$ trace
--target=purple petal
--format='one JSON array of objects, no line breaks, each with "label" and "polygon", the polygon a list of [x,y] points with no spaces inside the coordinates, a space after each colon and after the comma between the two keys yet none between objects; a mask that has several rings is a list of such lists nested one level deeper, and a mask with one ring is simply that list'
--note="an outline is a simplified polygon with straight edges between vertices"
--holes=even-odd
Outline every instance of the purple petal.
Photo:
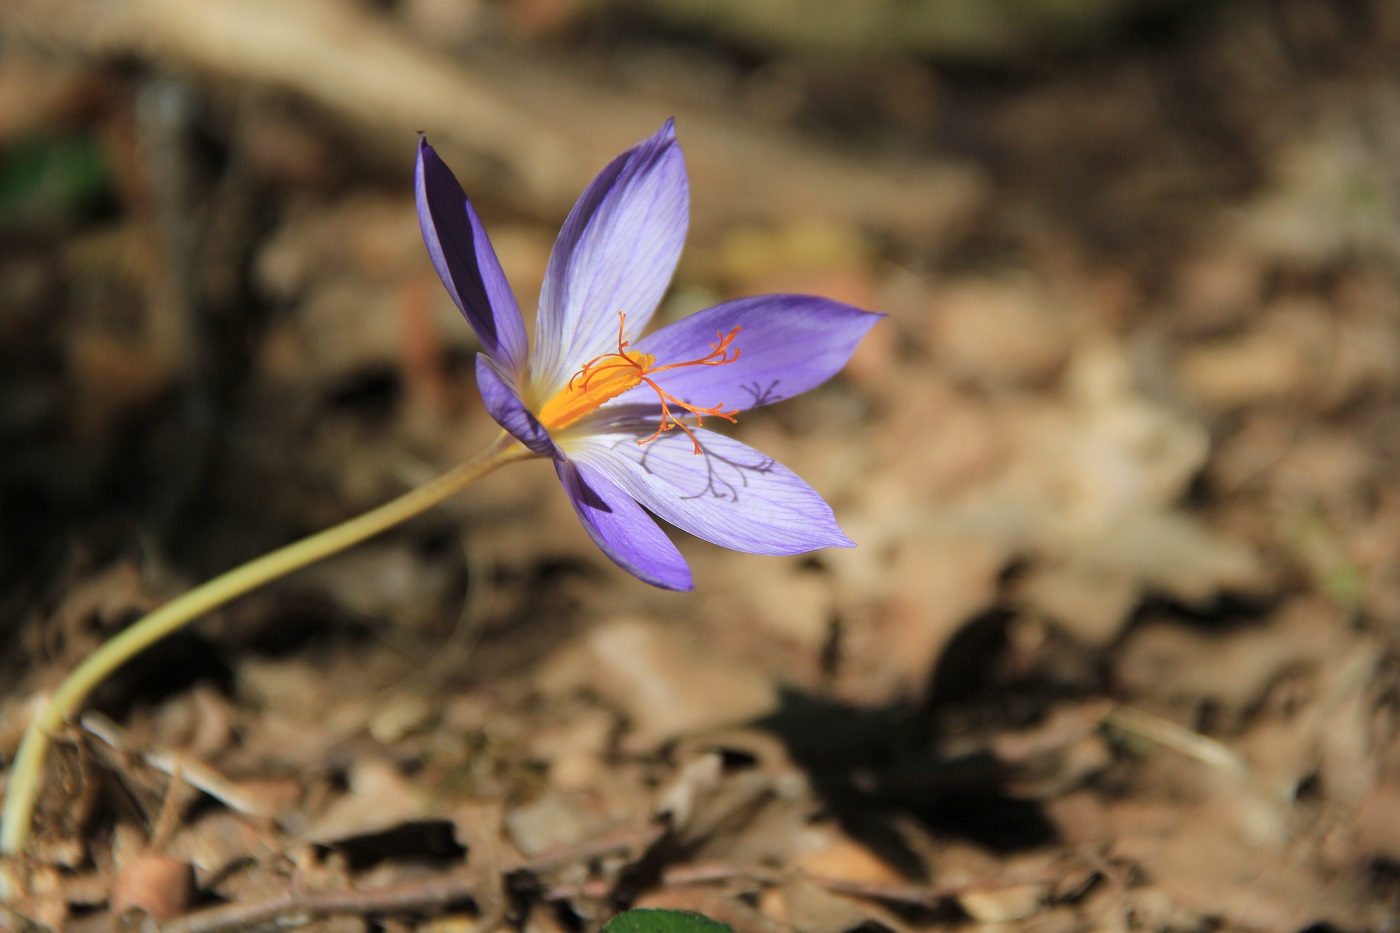
[{"label": "purple petal", "polygon": [[564,457],[546,430],[528,409],[493,360],[484,354],[478,354],[476,358],[476,371],[478,387],[488,412],[502,427],[528,448],[538,454],[558,460]]},{"label": "purple petal", "polygon": [[535,389],[543,397],[552,396],[583,363],[617,347],[620,312],[625,314],[628,337],[640,334],[650,319],[670,281],[681,252],[688,224],[688,185],[682,153],[675,141],[673,122],[668,120],[658,133],[619,156],[601,172],[580,197],[561,230],[549,260],[541,293],[531,370]]},{"label": "purple petal", "polygon": [[703,429],[693,429],[703,449],[697,456],[690,438],[676,428],[643,445],[636,443],[654,430],[654,423],[624,432],[577,437],[566,443],[569,459],[606,473],[652,513],[690,533],[725,547],[756,554],[795,554],[829,546],[855,546],[838,527],[830,507],[805,481],[776,461],[737,441]]},{"label": "purple petal", "polygon": [[454,175],[424,138],[420,141],[415,177],[415,189],[419,221],[426,247],[441,280],[489,355],[495,360],[511,385],[518,385],[526,363],[528,349],[526,332],[518,305],[480,221]]},{"label": "purple petal", "polygon": [[[655,373],[651,378],[668,393],[699,406],[745,410],[789,398],[821,384],[843,368],[867,331],[883,316],[824,298],[799,295],[768,295],[727,302],[689,316],[640,340],[636,350],[654,355],[657,365],[703,358],[720,335],[742,326],[731,347],[741,350],[738,358],[726,364],[689,366]],[[620,404],[645,402],[654,391],[644,385],[618,398]]]},{"label": "purple petal", "polygon": [[586,465],[560,459],[555,465],[557,474],[586,531],[602,551],[618,565],[643,581],[670,590],[692,590],[693,583],[689,568],[675,546],[652,518],[608,476]]}]

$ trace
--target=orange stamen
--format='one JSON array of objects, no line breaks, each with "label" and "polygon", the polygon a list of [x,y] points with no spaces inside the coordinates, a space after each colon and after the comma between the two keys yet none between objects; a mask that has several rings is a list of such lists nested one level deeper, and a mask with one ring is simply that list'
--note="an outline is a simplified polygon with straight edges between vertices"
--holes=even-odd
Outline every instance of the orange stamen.
[{"label": "orange stamen", "polygon": [[657,366],[654,355],[628,350],[629,341],[625,340],[625,314],[619,313],[618,350],[594,358],[583,365],[566,386],[541,408],[538,419],[551,432],[567,427],[610,400],[644,382],[657,393],[661,407],[661,419],[657,429],[650,437],[637,441],[639,445],[655,440],[665,431],[678,427],[692,440],[696,455],[702,452],[698,439],[689,426],[678,418],[673,409],[682,409],[696,417],[696,427],[702,426],[704,416],[718,417],[735,424],[738,410],[723,411],[723,403],[708,407],[697,406],[679,399],[664,390],[651,378],[653,374],[687,366],[704,365],[711,366],[731,363],[739,358],[741,351],[731,345],[742,327],[735,327],[727,333],[717,332],[717,341],[711,343],[709,354],[694,360],[673,362]]}]

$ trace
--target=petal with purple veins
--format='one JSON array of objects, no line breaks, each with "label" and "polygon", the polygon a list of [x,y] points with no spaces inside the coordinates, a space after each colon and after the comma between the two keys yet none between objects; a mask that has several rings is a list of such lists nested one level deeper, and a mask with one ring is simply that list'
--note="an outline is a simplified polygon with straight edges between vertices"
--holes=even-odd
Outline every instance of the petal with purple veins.
[{"label": "petal with purple veins", "polygon": [[806,482],[777,461],[733,439],[702,429],[692,429],[703,450],[696,454],[690,437],[676,428],[647,443],[636,443],[653,432],[655,422],[615,433],[572,436],[564,444],[569,459],[605,473],[652,513],[692,534],[730,549],[762,554],[795,554],[829,546],[854,546],[837,524],[830,506]]},{"label": "petal with purple veins", "polygon": [[[744,410],[789,398],[823,383],[844,367],[861,339],[882,316],[828,299],[801,295],[767,295],[727,302],[693,314],[642,339],[635,349],[655,356],[658,364],[703,358],[720,336],[742,326],[732,346],[740,351],[738,358],[725,364],[685,366],[650,374],[656,384],[675,397],[700,406]],[[618,404],[648,401],[643,396],[654,391],[644,384],[619,397]]]},{"label": "petal with purple veins", "polygon": [[584,362],[616,348],[620,312],[626,315],[627,336],[635,338],[646,326],[672,278],[688,228],[688,183],[682,155],[670,119],[658,133],[614,159],[585,190],[562,227],[548,263],[540,298],[535,344],[530,367],[535,391],[542,397],[551,397]]},{"label": "petal with purple veins", "polygon": [[675,546],[657,524],[613,479],[585,464],[562,460],[555,463],[557,474],[583,526],[597,546],[614,562],[641,580],[666,589],[691,591],[693,583],[688,566]]},{"label": "petal with purple veins", "polygon": [[442,282],[483,345],[511,386],[517,386],[528,358],[527,336],[518,304],[481,223],[454,175],[424,138],[420,140],[415,176],[415,191],[420,225],[427,250]]}]

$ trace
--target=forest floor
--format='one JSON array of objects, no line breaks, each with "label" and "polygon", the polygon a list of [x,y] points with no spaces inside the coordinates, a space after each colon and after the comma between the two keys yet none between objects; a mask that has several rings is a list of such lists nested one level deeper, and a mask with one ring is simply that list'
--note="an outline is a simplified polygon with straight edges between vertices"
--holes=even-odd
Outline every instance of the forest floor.
[{"label": "forest floor", "polygon": [[234,603],[157,646],[102,684],[54,747],[29,848],[4,868],[22,893],[0,909],[0,929],[104,930],[134,909],[187,933],[305,925],[322,931],[591,931],[627,905],[685,907],[747,931],[1396,930],[1400,897],[1400,9],[1304,0],[1221,3],[1103,33],[1075,47],[1036,47],[970,61],[934,55],[802,56],[646,16],[646,6],[543,0],[384,3],[109,0],[17,1],[0,26],[0,632],[0,761],[8,765],[34,709],[80,659],[143,613],[223,569],[390,499],[460,462],[495,436],[472,379],[475,342],[427,262],[412,201],[415,130],[430,134],[478,206],[528,319],[558,225],[592,173],[674,114],[691,175],[693,230],[661,321],[740,295],[816,293],[886,313],[842,375],[816,392],[743,416],[732,433],[796,470],[827,498],[856,547],[791,558],[745,556],[676,534],[697,581],[693,594],[662,593],[626,576],[591,545],[546,464],[512,465],[410,524]]}]

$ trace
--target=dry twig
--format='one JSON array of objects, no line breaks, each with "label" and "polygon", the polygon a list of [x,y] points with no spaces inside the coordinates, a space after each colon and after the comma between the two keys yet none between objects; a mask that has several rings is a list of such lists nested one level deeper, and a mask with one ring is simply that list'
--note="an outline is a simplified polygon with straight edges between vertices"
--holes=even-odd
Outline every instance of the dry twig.
[{"label": "dry twig", "polygon": [[337,914],[375,914],[432,910],[473,899],[479,879],[470,874],[448,875],[371,891],[346,891],[307,893],[292,891],[260,901],[230,904],[197,912],[161,925],[161,933],[218,933],[286,919],[298,915],[310,917]]}]

